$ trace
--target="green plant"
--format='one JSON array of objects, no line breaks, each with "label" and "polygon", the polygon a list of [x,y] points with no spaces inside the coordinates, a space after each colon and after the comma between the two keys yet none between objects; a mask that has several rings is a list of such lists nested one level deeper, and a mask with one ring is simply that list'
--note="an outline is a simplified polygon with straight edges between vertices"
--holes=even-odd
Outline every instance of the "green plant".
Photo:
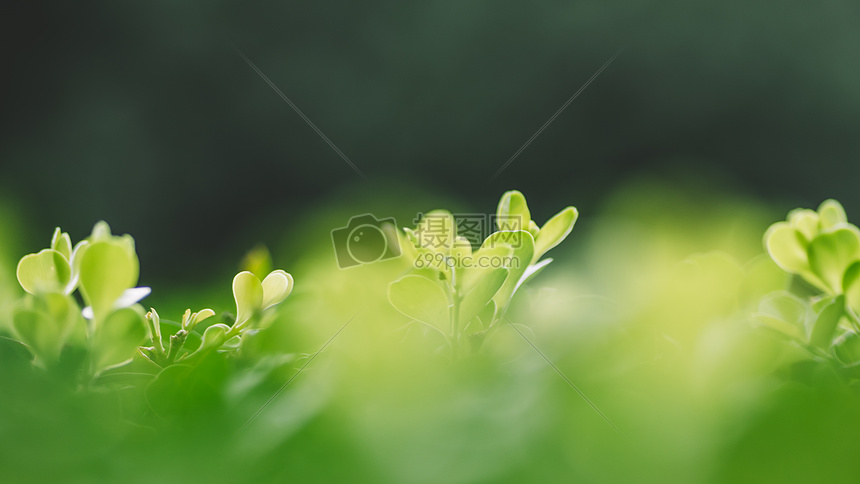
[{"label": "green plant", "polygon": [[[236,316],[225,314],[223,322],[210,325],[201,333],[201,323],[215,315],[214,310],[186,311],[180,323],[162,320],[155,309],[146,312],[138,302],[150,293],[150,287],[137,287],[139,263],[132,236],[113,236],[107,223],[99,221],[88,238],[73,246],[69,234],[56,229],[50,248],[22,257],[17,268],[18,281],[27,293],[14,310],[12,321],[17,339],[32,353],[34,364],[50,370],[75,368],[90,381],[107,371],[131,363],[137,355],[154,365],[148,371],[154,376],[159,369],[179,363],[187,365],[197,363],[209,354],[239,351],[244,337],[251,335],[270,324],[273,317],[273,308],[285,300],[292,290],[293,282],[291,275],[281,270],[272,271],[262,281],[249,271],[240,272],[233,280],[233,291],[237,309]],[[86,306],[82,310],[74,295],[77,289]]]},{"label": "green plant", "polygon": [[788,214],[786,221],[775,223],[765,232],[764,241],[767,252],[776,264],[785,271],[795,276],[799,283],[793,292],[783,291],[770,294],[763,298],[755,320],[784,334],[816,356],[833,359],[848,369],[860,369],[860,267],[860,228],[848,222],[843,206],[834,200],[825,200],[816,211],[808,209],[795,209]]},{"label": "green plant", "polygon": [[522,285],[550,263],[552,259],[540,259],[545,253],[563,241],[571,231],[578,217],[575,207],[567,207],[540,227],[533,221],[524,196],[518,191],[509,191],[502,196],[497,208],[496,217],[498,230],[487,237],[474,253],[468,240],[456,234],[457,225],[453,215],[445,210],[437,210],[427,213],[414,230],[404,228],[400,236],[404,255],[415,263],[410,273],[391,283],[388,290],[389,301],[401,313],[440,332],[457,355],[465,338],[469,339],[473,348],[479,348],[486,337],[503,320],[515,293]]}]

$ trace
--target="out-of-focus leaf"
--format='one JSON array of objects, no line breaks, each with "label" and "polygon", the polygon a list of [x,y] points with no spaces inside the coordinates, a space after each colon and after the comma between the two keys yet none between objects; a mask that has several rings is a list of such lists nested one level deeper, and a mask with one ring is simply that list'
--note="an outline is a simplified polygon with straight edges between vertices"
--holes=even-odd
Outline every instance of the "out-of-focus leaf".
[{"label": "out-of-focus leaf", "polygon": [[435,210],[425,213],[413,233],[417,240],[419,246],[434,253],[450,254],[452,248],[456,239],[456,222],[453,216],[450,212],[443,210]]},{"label": "out-of-focus leaf", "polygon": [[786,222],[779,222],[771,226],[764,235],[765,246],[770,256],[779,267],[788,272],[796,274],[806,274],[810,272],[806,244],[799,232]]},{"label": "out-of-focus leaf", "polygon": [[813,210],[805,209],[795,209],[788,214],[788,223],[802,235],[807,242],[812,240],[819,233],[819,214]]},{"label": "out-of-focus leaf", "polygon": [[809,264],[813,271],[817,275],[837,294],[841,293],[843,284],[843,278],[848,266],[860,259],[860,234],[855,226],[845,226],[826,233],[821,233],[810,242],[808,249]]},{"label": "out-of-focus leaf", "polygon": [[13,326],[23,342],[29,346],[39,357],[45,360],[52,361],[56,359],[59,355],[60,347],[59,335],[55,324],[47,314],[30,309],[23,309],[15,312],[13,316]]},{"label": "out-of-focus leaf", "polygon": [[759,312],[753,315],[754,320],[763,325],[769,327],[800,341],[806,342],[805,323],[809,314],[809,308],[798,298],[788,293],[783,292],[769,295],[762,299],[759,308]]},{"label": "out-of-focus leaf", "polygon": [[829,199],[822,202],[818,209],[820,231],[826,231],[841,224],[847,223],[847,218],[844,209],[840,203],[833,199]]},{"label": "out-of-focus leaf", "polygon": [[467,270],[472,271],[480,271],[480,275],[477,278],[477,282],[470,287],[466,288],[461,300],[459,308],[459,320],[461,324],[465,324],[471,321],[484,309],[504,283],[508,275],[508,269],[503,268],[487,269],[480,269],[476,268]]},{"label": "out-of-focus leaf", "polygon": [[484,241],[482,248],[487,247],[492,247],[500,243],[509,244],[513,249],[512,260],[508,266],[509,274],[505,282],[494,297],[496,307],[502,310],[508,306],[514,292],[517,288],[520,280],[532,261],[534,254],[534,240],[530,233],[525,231],[518,231],[514,232],[497,232],[493,234]]},{"label": "out-of-focus leaf", "polygon": [[857,365],[860,361],[860,335],[854,332],[850,331],[840,336],[835,342],[833,348],[833,352],[839,361],[846,365]]},{"label": "out-of-focus leaf", "polygon": [[145,339],[147,332],[142,312],[136,308],[125,308],[110,314],[104,322],[95,329],[93,340],[94,367],[97,371],[129,360],[134,356],[136,349]]},{"label": "out-of-focus leaf", "polygon": [[829,348],[832,342],[833,336],[840,320],[844,314],[844,307],[845,305],[844,296],[839,296],[835,298],[821,310],[812,329],[809,341],[811,345],[823,348]]},{"label": "out-of-focus leaf", "polygon": [[390,284],[388,294],[389,300],[394,308],[410,318],[427,324],[437,329],[444,334],[449,334],[451,324],[449,316],[449,301],[443,290],[436,282],[418,275],[408,275]]}]

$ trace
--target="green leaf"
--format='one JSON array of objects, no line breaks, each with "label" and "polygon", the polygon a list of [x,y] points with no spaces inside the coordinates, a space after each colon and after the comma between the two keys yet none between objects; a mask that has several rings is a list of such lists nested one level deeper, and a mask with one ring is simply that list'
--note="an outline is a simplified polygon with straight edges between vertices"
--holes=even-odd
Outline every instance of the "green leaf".
[{"label": "green leaf", "polygon": [[95,320],[100,323],[112,310],[115,302],[122,296],[125,291],[135,285],[138,279],[139,267],[137,257],[129,254],[124,245],[109,241],[102,241],[89,244],[81,257],[80,268],[80,283],[84,297],[93,310]]},{"label": "green leaf", "polygon": [[44,249],[38,253],[25,256],[21,259],[17,267],[17,278],[23,289],[30,294],[39,294],[51,292],[63,292],[71,277],[71,269],[68,262],[60,252],[50,249]]},{"label": "green leaf", "polygon": [[259,279],[250,272],[244,271],[236,275],[233,281],[233,291],[234,297],[237,307],[237,312],[235,325],[240,325],[251,319],[256,311],[262,308],[263,300],[263,288]]},{"label": "green leaf", "polygon": [[840,203],[833,199],[829,199],[822,202],[818,209],[820,230],[825,231],[841,224],[847,223],[847,218],[844,209]]},{"label": "green leaf", "polygon": [[496,306],[494,301],[490,300],[486,306],[479,312],[477,317],[482,322],[483,329],[487,329],[493,324],[495,316],[496,310]]},{"label": "green leaf", "polygon": [[578,210],[574,207],[568,207],[563,210],[551,218],[541,229],[535,240],[535,261],[549,250],[561,243],[571,232],[578,217]]},{"label": "green leaf", "polygon": [[131,359],[134,355],[137,347],[142,344],[147,334],[143,312],[136,308],[124,308],[110,314],[104,322],[95,329],[93,340],[93,353],[94,369],[98,371],[124,362]]},{"label": "green leaf", "polygon": [[511,231],[526,230],[530,227],[531,216],[524,195],[516,189],[503,194],[497,208],[497,219],[496,221],[498,229],[502,231]]},{"label": "green leaf", "polygon": [[291,275],[282,270],[276,270],[267,275],[262,282],[262,288],[263,292],[262,305],[263,309],[273,306],[282,302],[289,296],[293,288],[294,282]]},{"label": "green leaf", "polygon": [[860,234],[855,227],[843,227],[826,233],[822,233],[815,237],[809,245],[808,252],[809,264],[813,271],[817,275],[836,293],[841,293],[844,275],[848,266],[860,258]]},{"label": "green leaf", "polygon": [[215,348],[219,347],[227,341],[227,334],[230,330],[230,327],[224,324],[219,323],[208,327],[204,332],[202,339],[202,343],[200,347],[201,350],[211,348]]},{"label": "green leaf", "polygon": [[51,249],[55,250],[64,256],[67,261],[71,261],[72,249],[71,240],[69,234],[62,232],[58,226],[53,235],[51,245]]},{"label": "green leaf", "polygon": [[829,348],[832,342],[833,336],[840,320],[844,314],[844,309],[845,303],[844,296],[837,296],[832,302],[822,309],[817,318],[812,330],[809,341],[811,345],[823,348]]},{"label": "green leaf", "polygon": [[505,282],[508,275],[508,269],[502,268],[489,269],[477,268],[467,269],[467,272],[478,271],[477,280],[471,287],[465,288],[459,307],[459,320],[461,325],[471,321],[492,301],[494,296],[499,290]]},{"label": "green leaf", "polygon": [[855,365],[860,363],[860,335],[854,332],[846,332],[838,338],[834,344],[833,351],[838,360],[847,365]]},{"label": "green leaf", "polygon": [[776,264],[781,268],[787,272],[797,274],[804,274],[810,271],[807,253],[807,246],[800,233],[796,230],[787,222],[780,222],[770,226],[766,232],[764,238],[766,249]]},{"label": "green leaf", "polygon": [[22,342],[29,346],[36,355],[47,361],[55,361],[59,356],[61,347],[59,333],[55,324],[47,314],[30,309],[17,310],[13,315],[13,325]]},{"label": "green leaf", "polygon": [[434,327],[444,334],[449,334],[450,329],[449,304],[448,298],[442,289],[436,282],[418,275],[407,275],[389,285],[388,298],[393,307],[406,316]]},{"label": "green leaf", "polygon": [[790,212],[787,218],[791,226],[795,229],[804,237],[807,242],[811,240],[819,233],[819,216],[817,212],[807,209],[795,209]]},{"label": "green leaf", "polygon": [[842,287],[845,295],[847,304],[856,312],[860,313],[860,260],[850,265],[846,270],[843,279]]},{"label": "green leaf", "polygon": [[547,258],[539,262],[528,267],[527,269],[521,277],[514,289],[516,291],[521,286],[526,283],[533,278],[538,274],[543,271],[546,266],[553,262],[553,258]]},{"label": "green leaf", "polygon": [[798,297],[786,292],[779,292],[764,297],[760,303],[758,312],[752,316],[757,322],[787,335],[799,341],[807,342],[804,328],[809,312],[808,308]]},{"label": "green leaf", "polygon": [[506,309],[519,285],[519,282],[533,260],[534,252],[534,240],[530,233],[525,231],[518,231],[514,232],[496,232],[486,239],[481,250],[488,247],[492,247],[498,244],[510,244],[513,250],[511,263],[508,267],[509,273],[505,282],[493,298],[497,308],[502,311]]},{"label": "green leaf", "polygon": [[244,256],[240,265],[240,266],[243,271],[249,271],[259,278],[263,278],[272,271],[272,258],[269,249],[263,244],[258,244]]}]

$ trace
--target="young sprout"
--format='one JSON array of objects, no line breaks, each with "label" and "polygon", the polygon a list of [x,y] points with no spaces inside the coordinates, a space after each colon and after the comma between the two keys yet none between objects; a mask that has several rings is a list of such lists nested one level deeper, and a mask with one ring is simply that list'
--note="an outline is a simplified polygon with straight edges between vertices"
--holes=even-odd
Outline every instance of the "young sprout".
[{"label": "young sprout", "polygon": [[473,348],[479,348],[484,339],[503,320],[515,293],[522,285],[550,263],[552,259],[539,260],[545,253],[565,239],[572,229],[578,217],[575,207],[567,207],[540,227],[532,219],[524,196],[519,191],[509,191],[502,196],[495,216],[498,230],[485,239],[480,248],[474,252],[466,239],[457,235],[455,218],[449,212],[438,210],[427,213],[414,230],[404,228],[401,237],[404,254],[415,261],[411,273],[391,283],[388,294],[390,303],[403,314],[440,332],[447,340],[456,356],[463,342],[468,336]]}]

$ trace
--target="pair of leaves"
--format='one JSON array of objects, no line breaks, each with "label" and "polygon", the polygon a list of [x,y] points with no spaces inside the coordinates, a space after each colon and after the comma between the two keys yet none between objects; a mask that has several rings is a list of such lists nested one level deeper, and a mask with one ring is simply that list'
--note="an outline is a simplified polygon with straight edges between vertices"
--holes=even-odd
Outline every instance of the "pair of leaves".
[{"label": "pair of leaves", "polygon": [[245,324],[258,312],[283,302],[291,293],[294,283],[292,276],[282,270],[275,270],[267,275],[261,283],[259,278],[249,271],[240,272],[233,280],[233,294],[237,306],[236,327]]},{"label": "pair of leaves", "polygon": [[515,190],[504,193],[500,200],[497,210],[497,224],[500,231],[527,231],[533,236],[533,258],[530,263],[536,262],[547,252],[559,244],[570,234],[578,217],[578,210],[574,207],[567,207],[549,219],[543,227],[539,227],[531,218],[531,214],[524,196],[521,192]]},{"label": "pair of leaves", "polygon": [[805,209],[794,210],[789,215],[787,221],[774,224],[767,231],[764,238],[765,246],[769,254],[776,264],[789,273],[798,274],[814,286],[829,294],[840,294],[844,291],[846,271],[852,264],[860,259],[860,230],[855,226],[848,223],[843,209],[839,203],[834,200],[827,200],[819,207],[818,212]]}]

